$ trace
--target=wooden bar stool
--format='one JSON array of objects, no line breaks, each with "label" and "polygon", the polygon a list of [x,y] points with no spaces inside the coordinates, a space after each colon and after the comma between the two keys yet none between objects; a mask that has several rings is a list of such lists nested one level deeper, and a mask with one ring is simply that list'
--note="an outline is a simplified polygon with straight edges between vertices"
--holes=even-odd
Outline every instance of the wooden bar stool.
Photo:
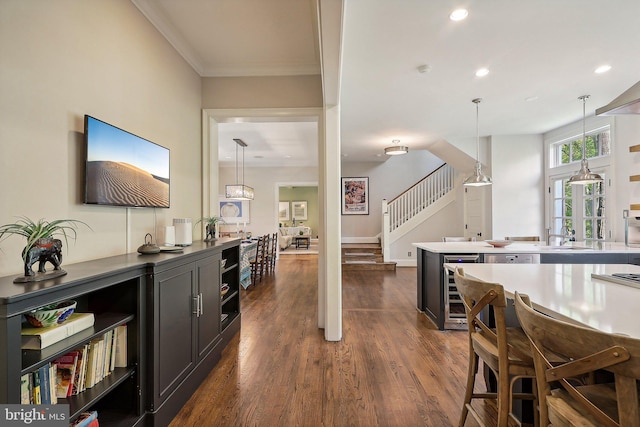
[{"label": "wooden bar stool", "polygon": [[[620,335],[608,333],[555,319],[534,310],[527,296],[515,293],[516,314],[532,345],[537,378],[540,420],[542,426],[591,426],[640,427],[640,407],[638,399],[638,380],[640,376],[640,340]],[[614,379],[613,383],[595,383],[591,381],[596,371],[611,373]]]},{"label": "wooden bar stool", "polygon": [[[469,364],[466,391],[459,426],[464,426],[468,413],[471,413],[478,423],[483,426],[487,425],[471,404],[472,399],[496,399],[498,410],[498,427],[507,427],[509,418],[519,421],[512,413],[512,399],[534,400],[534,406],[537,401],[535,393],[513,393],[513,385],[520,378],[535,378],[535,370],[528,340],[521,328],[506,327],[505,313],[506,301],[503,287],[499,284],[486,282],[466,277],[462,269],[458,267],[454,273],[454,281],[461,296],[467,318],[469,343]],[[497,392],[477,393],[474,390],[479,358],[492,370],[497,380]],[[489,327],[481,317],[481,313],[488,308],[492,310],[495,320],[495,327]],[[534,411],[536,426],[537,416]]]},{"label": "wooden bar stool", "polygon": [[505,240],[516,241],[540,242],[540,237],[538,236],[512,236],[510,237],[505,237]]}]

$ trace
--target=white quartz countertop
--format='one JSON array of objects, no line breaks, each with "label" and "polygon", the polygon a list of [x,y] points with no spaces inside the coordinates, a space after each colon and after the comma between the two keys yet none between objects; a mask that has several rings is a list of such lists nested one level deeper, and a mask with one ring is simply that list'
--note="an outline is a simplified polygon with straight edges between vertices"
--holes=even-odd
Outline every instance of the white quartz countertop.
[{"label": "white quartz countertop", "polygon": [[596,252],[619,253],[640,253],[640,247],[627,247],[624,243],[614,242],[599,243],[594,245],[581,242],[571,242],[571,244],[560,246],[547,246],[542,242],[538,243],[522,242],[515,242],[505,247],[497,248],[484,241],[478,241],[476,242],[423,242],[413,243],[413,246],[435,253],[455,253],[459,254],[472,253],[494,253],[498,254],[529,253],[573,253],[588,252],[592,253]]},{"label": "white quartz countertop", "polygon": [[515,291],[529,295],[535,308],[549,315],[563,320],[577,322],[610,333],[621,333],[640,339],[640,323],[636,317],[640,310],[640,289],[633,287],[591,277],[592,273],[609,275],[613,273],[629,273],[640,274],[640,266],[625,264],[464,264],[446,263],[445,268],[452,270],[458,267],[462,267],[466,275],[488,282],[498,283],[503,286],[508,297],[512,297]]}]

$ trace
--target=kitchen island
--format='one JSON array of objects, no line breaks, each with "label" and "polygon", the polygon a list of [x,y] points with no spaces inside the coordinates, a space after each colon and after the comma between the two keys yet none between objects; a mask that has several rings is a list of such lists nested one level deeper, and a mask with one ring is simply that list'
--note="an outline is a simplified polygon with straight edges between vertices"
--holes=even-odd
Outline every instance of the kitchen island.
[{"label": "kitchen island", "polygon": [[424,242],[412,244],[417,248],[417,308],[428,316],[440,330],[447,329],[466,329],[466,322],[464,311],[450,273],[442,265],[446,263],[483,263],[488,262],[550,264],[631,264],[640,265],[640,248],[626,246],[622,243],[611,242],[592,245],[576,242],[563,246],[548,246],[535,243],[514,243],[502,248],[493,247],[488,242]]},{"label": "kitchen island", "polygon": [[[488,282],[499,283],[504,287],[507,298],[513,298],[515,292],[528,295],[535,309],[552,317],[569,322],[591,327],[605,332],[624,334],[640,340],[640,323],[629,320],[629,314],[640,312],[640,287],[623,284],[600,278],[617,273],[625,273],[640,274],[640,266],[613,264],[552,264],[536,265],[490,264],[470,264],[462,267],[465,275]],[[445,264],[445,269],[454,270],[460,264]]]}]

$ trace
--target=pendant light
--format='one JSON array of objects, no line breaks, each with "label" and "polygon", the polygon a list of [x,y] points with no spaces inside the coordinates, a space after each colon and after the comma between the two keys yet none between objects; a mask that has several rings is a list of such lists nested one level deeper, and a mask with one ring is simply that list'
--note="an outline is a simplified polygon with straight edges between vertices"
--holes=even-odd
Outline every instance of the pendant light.
[{"label": "pendant light", "polygon": [[480,186],[491,185],[492,181],[490,177],[482,173],[482,166],[479,160],[479,149],[480,145],[479,138],[479,103],[483,100],[480,98],[476,98],[471,101],[476,104],[476,140],[477,150],[475,170],[473,175],[467,178],[464,182],[464,186]]},{"label": "pendant light", "polygon": [[579,171],[568,180],[569,184],[576,185],[582,185],[602,182],[603,178],[598,174],[590,171],[586,157],[586,101],[591,95],[584,95],[577,98],[583,102],[583,125],[582,146],[583,144],[581,167]]},{"label": "pendant light", "polygon": [[386,155],[400,155],[405,154],[408,152],[409,148],[406,146],[399,145],[400,141],[401,140],[395,139],[391,141],[394,145],[385,148],[384,150]]},{"label": "pendant light", "polygon": [[[225,195],[227,199],[242,200],[254,200],[254,188],[244,185],[244,149],[248,145],[240,139],[233,139],[236,143],[236,184],[225,185]],[[242,146],[242,182],[240,183],[238,176],[238,146]]]}]

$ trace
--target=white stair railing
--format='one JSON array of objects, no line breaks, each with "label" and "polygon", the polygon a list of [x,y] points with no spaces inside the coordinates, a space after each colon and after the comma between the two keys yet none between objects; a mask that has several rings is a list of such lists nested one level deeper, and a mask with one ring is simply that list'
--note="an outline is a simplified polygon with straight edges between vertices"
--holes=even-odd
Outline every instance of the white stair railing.
[{"label": "white stair railing", "polygon": [[454,188],[455,171],[449,164],[443,164],[439,168],[411,187],[390,202],[383,200],[382,209],[382,216],[383,220],[381,241],[385,260],[386,262],[389,252],[390,235],[401,226],[444,196]]}]

